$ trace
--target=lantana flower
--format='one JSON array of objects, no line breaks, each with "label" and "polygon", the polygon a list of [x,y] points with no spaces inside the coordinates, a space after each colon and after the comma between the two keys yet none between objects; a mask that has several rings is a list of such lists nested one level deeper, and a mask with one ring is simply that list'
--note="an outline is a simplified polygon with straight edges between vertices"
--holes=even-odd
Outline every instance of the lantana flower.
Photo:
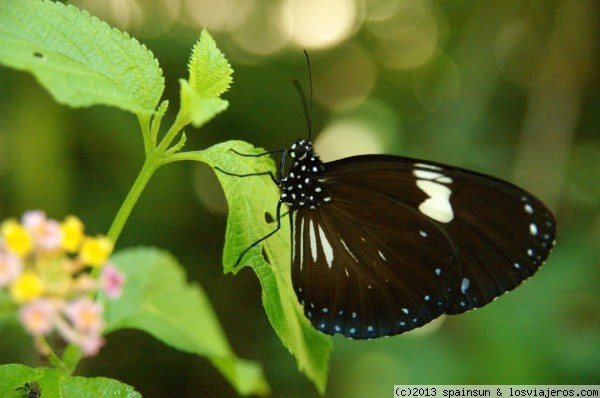
[{"label": "lantana flower", "polygon": [[3,222],[0,227],[0,232],[3,239],[3,246],[9,251],[17,255],[22,257],[27,255],[33,246],[33,240],[26,228],[13,219],[10,219]]},{"label": "lantana flower", "polygon": [[76,216],[67,216],[62,223],[48,218],[42,210],[25,212],[20,222],[12,218],[0,224],[0,289],[4,289],[19,307],[19,318],[26,331],[33,336],[37,347],[42,353],[47,354],[47,345],[39,343],[53,333],[60,335],[65,341],[77,345],[85,355],[95,355],[104,343],[102,333],[105,323],[103,316],[104,310],[101,303],[93,299],[100,290],[111,300],[120,296],[125,278],[115,265],[108,262],[114,244],[104,236],[89,237],[85,235],[83,223]]},{"label": "lantana flower", "polygon": [[28,332],[34,335],[47,335],[53,331],[55,317],[58,315],[58,310],[59,308],[53,300],[47,299],[39,299],[22,306],[20,309],[19,314],[20,321]]},{"label": "lantana flower", "polygon": [[5,250],[0,250],[0,288],[5,287],[12,282],[21,274],[23,266],[19,257]]},{"label": "lantana flower", "polygon": [[102,286],[107,297],[112,298],[117,298],[121,296],[122,290],[123,285],[125,281],[125,276],[119,272],[115,265],[111,263],[107,263],[103,268],[102,273]]},{"label": "lantana flower", "polygon": [[62,240],[62,233],[60,225],[57,221],[47,219],[45,213],[40,210],[26,212],[22,219],[23,226],[33,238],[34,242],[38,249],[45,250],[54,250],[58,248]]}]

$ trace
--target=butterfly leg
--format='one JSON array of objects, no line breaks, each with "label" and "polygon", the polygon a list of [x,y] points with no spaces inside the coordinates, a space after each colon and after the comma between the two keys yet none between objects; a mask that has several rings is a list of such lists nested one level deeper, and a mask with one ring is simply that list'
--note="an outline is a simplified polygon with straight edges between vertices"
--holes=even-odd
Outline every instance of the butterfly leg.
[{"label": "butterfly leg", "polygon": [[270,176],[275,183],[278,184],[278,181],[272,172],[268,171],[262,172],[253,173],[245,174],[238,174],[229,172],[224,170],[217,166],[214,166],[214,170],[215,169],[222,173],[230,176],[239,177],[244,177],[261,176],[266,175]]},{"label": "butterfly leg", "polygon": [[241,262],[243,258],[250,250],[276,233],[281,229],[281,208],[282,202],[279,200],[276,211],[276,215],[277,225],[275,229],[269,233],[258,240],[252,243],[251,245],[241,252],[234,266],[236,269]]},{"label": "butterfly leg", "polygon": [[243,154],[232,148],[230,150],[238,155],[248,157],[260,157],[271,154],[277,153],[281,153],[280,163],[279,166],[277,178],[272,175],[271,176],[274,182],[279,186],[279,182],[283,177],[285,167],[285,163],[287,152],[287,150],[283,149],[272,150],[257,154]]},{"label": "butterfly leg", "polygon": [[229,150],[240,156],[249,157],[260,157],[271,154],[278,153],[283,153],[287,150],[283,149],[279,149],[267,151],[257,154],[248,154],[242,153],[232,148]]}]

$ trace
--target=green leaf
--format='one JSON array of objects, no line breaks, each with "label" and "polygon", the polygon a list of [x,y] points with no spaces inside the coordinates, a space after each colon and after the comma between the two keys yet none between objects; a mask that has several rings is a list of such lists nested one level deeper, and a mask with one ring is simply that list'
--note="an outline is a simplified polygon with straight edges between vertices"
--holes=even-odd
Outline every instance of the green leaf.
[{"label": "green leaf", "polygon": [[[137,392],[131,387],[116,380],[102,377],[88,378],[75,376],[65,378],[61,389],[63,397],[75,397],[82,398],[86,397],[93,398],[106,398],[110,397],[119,398],[141,398],[141,394]],[[46,398],[46,394],[42,396]]]},{"label": "green leaf", "polygon": [[85,107],[100,104],[112,106],[135,113],[150,114],[156,107],[164,89],[164,79],[157,61],[149,50],[127,34],[111,27],[88,13],[73,7],[50,1],[30,0],[1,0],[0,5],[0,63],[13,68],[31,72],[58,102],[74,107]]},{"label": "green leaf", "polygon": [[[282,217],[281,231],[248,252],[237,270],[233,267],[242,251],[275,228],[276,223],[266,224],[265,214],[269,213],[274,220],[279,191],[269,176],[241,178],[215,171],[224,189],[229,207],[225,245],[223,259],[225,272],[238,272],[243,266],[250,265],[257,275],[261,283],[263,304],[272,326],[283,343],[296,358],[298,367],[311,379],[321,393],[325,390],[330,352],[332,348],[331,338],[315,330],[307,320],[292,288],[290,269],[290,232],[287,217]],[[214,146],[204,151],[186,153],[186,158],[204,162],[213,167],[217,166],[228,172],[238,174],[247,174],[268,171],[275,172],[275,164],[270,156],[254,157],[246,157],[235,154],[230,149],[246,154],[260,153],[262,151],[243,141],[228,141]],[[265,261],[261,253],[263,249],[269,261]]]},{"label": "green leaf", "polygon": [[263,395],[269,392],[269,388],[259,364],[237,358],[230,347],[225,335],[203,290],[196,284],[188,283],[183,269],[176,259],[167,253],[154,248],[136,248],[117,252],[111,259],[127,277],[122,296],[117,300],[108,300],[103,297],[106,313],[106,332],[127,328],[135,328],[146,332],[174,348],[187,352],[207,357],[229,381],[239,394],[247,395],[252,394]]},{"label": "green leaf", "polygon": [[199,128],[218,114],[223,111],[228,107],[228,101],[218,98],[207,98],[200,96],[197,92],[193,90],[191,86],[187,81],[180,79],[181,89],[181,114],[186,115],[194,127]]},{"label": "green leaf", "polygon": [[19,388],[24,387],[26,383],[36,382],[41,390],[43,398],[75,397],[82,398],[141,398],[140,394],[131,387],[116,380],[102,377],[90,378],[75,376],[66,376],[54,369],[46,368],[31,368],[17,364],[0,365],[0,396],[8,398],[19,398],[24,396],[24,390],[14,391]]},{"label": "green leaf", "polygon": [[214,40],[206,30],[203,30],[199,39],[193,48],[192,53],[188,67],[190,75],[189,79],[189,83],[192,89],[199,97],[210,98],[218,97],[222,94],[227,91],[232,81],[232,76],[233,70],[222,52],[218,49]]},{"label": "green leaf", "polygon": [[230,87],[233,70],[222,52],[218,49],[214,40],[207,31],[203,30],[199,39],[194,46],[188,67],[190,74],[189,81],[180,79],[181,88],[180,92],[181,106],[179,116],[186,124],[190,122],[196,127],[200,127],[219,113],[227,108],[228,102],[218,97]]}]

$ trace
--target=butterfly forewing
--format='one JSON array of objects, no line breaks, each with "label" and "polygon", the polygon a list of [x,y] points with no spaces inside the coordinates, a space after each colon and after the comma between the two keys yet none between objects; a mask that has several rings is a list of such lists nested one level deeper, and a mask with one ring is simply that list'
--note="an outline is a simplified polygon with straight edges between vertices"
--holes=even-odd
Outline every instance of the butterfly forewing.
[{"label": "butterfly forewing", "polygon": [[[292,237],[292,276],[294,287],[308,317],[316,328],[328,334],[340,333],[353,338],[368,338],[401,333],[422,325],[445,313],[458,313],[484,305],[503,293],[514,288],[538,269],[549,254],[555,237],[555,224],[552,215],[536,198],[511,184],[480,174],[439,164],[392,156],[371,155],[348,158],[325,164],[318,170],[318,181],[331,200],[318,206],[290,206]],[[295,166],[299,173],[303,162],[296,162]]]}]

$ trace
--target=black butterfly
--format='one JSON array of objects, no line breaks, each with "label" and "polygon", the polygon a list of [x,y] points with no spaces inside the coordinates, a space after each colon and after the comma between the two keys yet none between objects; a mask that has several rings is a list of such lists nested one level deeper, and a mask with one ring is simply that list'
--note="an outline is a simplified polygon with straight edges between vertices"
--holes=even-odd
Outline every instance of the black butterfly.
[{"label": "black butterfly", "polygon": [[[537,198],[512,184],[479,173],[428,161],[385,155],[355,156],[324,164],[313,150],[310,140],[298,140],[287,150],[280,150],[282,157],[278,176],[270,175],[282,191],[277,208],[277,228],[244,251],[238,262],[247,251],[279,230],[282,203],[289,207],[292,250],[291,254],[293,287],[308,319],[317,330],[330,334],[340,333],[349,338],[362,339],[399,334],[423,325],[444,314],[458,314],[484,305],[517,286],[534,274],[547,258],[554,244],[557,227],[553,215]],[[283,168],[287,154],[293,162],[286,175]]]}]

